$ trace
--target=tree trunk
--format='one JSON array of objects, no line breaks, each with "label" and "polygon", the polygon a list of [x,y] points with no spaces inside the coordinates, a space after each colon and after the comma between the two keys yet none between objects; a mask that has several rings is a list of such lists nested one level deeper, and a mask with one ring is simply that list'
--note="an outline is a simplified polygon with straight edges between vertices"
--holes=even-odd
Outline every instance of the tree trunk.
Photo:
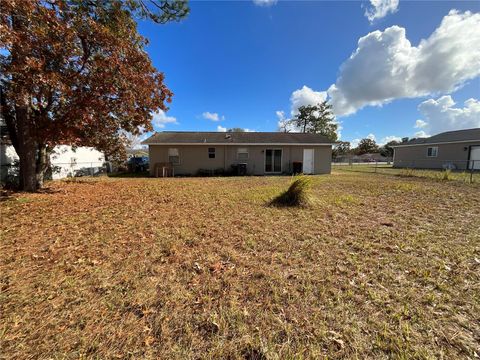
[{"label": "tree trunk", "polygon": [[37,191],[36,170],[36,153],[37,147],[33,136],[31,136],[31,124],[29,124],[28,107],[25,105],[15,106],[15,109],[17,124],[17,148],[15,149],[19,157],[20,167],[20,190],[32,192]]},{"label": "tree trunk", "polygon": [[[35,134],[34,124],[31,118],[30,107],[30,100],[29,91],[22,76],[13,75],[13,83],[17,84],[16,94],[14,103],[15,123],[14,127],[10,118],[10,123],[9,130],[12,130],[10,134],[12,137],[12,143],[19,157],[20,169],[20,190],[32,192],[37,191],[36,166],[36,158],[37,146],[34,134]],[[12,48],[12,64],[19,66],[25,66],[27,57],[27,47],[20,44],[20,42],[15,42]],[[26,31],[26,27],[23,14],[14,11],[11,15],[13,29],[21,32]]]},{"label": "tree trunk", "polygon": [[48,151],[47,147],[45,144],[42,144],[38,145],[38,154],[36,162],[36,184],[38,189],[43,187],[45,176],[47,170],[50,165],[50,158],[49,160],[50,151]]}]

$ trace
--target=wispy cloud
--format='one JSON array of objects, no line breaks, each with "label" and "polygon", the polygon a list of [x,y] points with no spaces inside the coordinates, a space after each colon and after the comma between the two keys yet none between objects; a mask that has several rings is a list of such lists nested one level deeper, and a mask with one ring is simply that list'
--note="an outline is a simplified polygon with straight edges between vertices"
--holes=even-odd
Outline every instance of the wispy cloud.
[{"label": "wispy cloud", "polygon": [[167,116],[165,112],[163,110],[159,110],[158,112],[153,114],[152,124],[155,129],[163,129],[168,124],[178,124],[177,120],[175,117],[171,116]]},{"label": "wispy cloud", "polygon": [[278,0],[253,0],[253,2],[256,6],[267,7],[272,6],[276,4]]},{"label": "wispy cloud", "polygon": [[221,121],[225,119],[225,116],[222,115],[222,116],[217,113],[208,112],[204,112],[203,114],[202,112],[202,117],[205,119],[217,122],[217,121]]},{"label": "wispy cloud", "polygon": [[370,6],[365,10],[365,15],[371,23],[376,19],[379,19],[384,17],[390,13],[394,13],[398,10],[399,0],[370,0]]}]

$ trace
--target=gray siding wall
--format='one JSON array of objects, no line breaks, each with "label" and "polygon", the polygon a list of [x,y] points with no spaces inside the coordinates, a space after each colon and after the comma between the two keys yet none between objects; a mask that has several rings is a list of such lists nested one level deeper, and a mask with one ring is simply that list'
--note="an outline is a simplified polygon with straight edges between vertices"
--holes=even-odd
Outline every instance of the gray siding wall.
[{"label": "gray siding wall", "polygon": [[[472,141],[474,142],[462,143],[441,144],[423,145],[400,147],[394,148],[394,167],[407,168],[440,169],[446,164],[454,164],[457,169],[465,169],[467,168],[470,146],[475,145],[480,145],[480,141]],[[437,157],[427,157],[427,149],[430,147],[438,147]]]},{"label": "gray siding wall", "polygon": [[[264,170],[265,166],[265,149],[282,149],[282,173],[290,173],[292,170],[292,162],[297,161],[303,162],[303,149],[314,149],[314,168],[315,174],[323,174],[330,173],[331,169],[331,162],[332,150],[330,145],[320,146],[269,146],[257,145],[253,146],[219,145],[215,146],[211,145],[149,145],[150,171],[151,175],[153,175],[155,163],[168,162],[168,148],[178,148],[180,156],[180,164],[175,165],[175,174],[182,175],[195,175],[199,169],[211,170],[220,169],[230,170],[232,164],[243,163],[247,163],[247,173],[250,175],[262,175],[266,174]],[[240,148],[248,148],[249,156],[247,160],[238,160],[236,151]],[[208,148],[213,146],[216,150],[214,159],[208,158]]]}]

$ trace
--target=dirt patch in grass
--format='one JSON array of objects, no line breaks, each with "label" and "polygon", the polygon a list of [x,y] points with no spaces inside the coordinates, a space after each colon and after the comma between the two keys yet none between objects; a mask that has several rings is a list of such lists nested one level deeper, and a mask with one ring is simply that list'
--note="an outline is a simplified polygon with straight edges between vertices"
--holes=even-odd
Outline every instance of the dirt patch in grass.
[{"label": "dirt patch in grass", "polygon": [[460,183],[343,172],[312,178],[312,205],[307,208],[275,208],[264,204],[291,182],[289,177],[126,179],[105,178],[84,182],[50,182],[51,194],[14,194],[1,203],[0,296],[0,358],[163,358],[174,359],[227,358],[234,359],[335,358],[471,358],[480,353],[480,212],[478,187]]}]

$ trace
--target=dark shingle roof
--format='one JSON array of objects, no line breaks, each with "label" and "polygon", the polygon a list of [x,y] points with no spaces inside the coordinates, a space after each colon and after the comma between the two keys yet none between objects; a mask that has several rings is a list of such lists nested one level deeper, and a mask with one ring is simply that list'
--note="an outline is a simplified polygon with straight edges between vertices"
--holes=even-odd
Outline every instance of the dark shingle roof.
[{"label": "dark shingle roof", "polygon": [[301,133],[264,132],[263,132],[157,132],[149,138],[142,142],[142,144],[183,144],[238,144],[326,144],[332,144],[334,143],[324,136],[319,134]]},{"label": "dark shingle roof", "polygon": [[396,145],[397,146],[421,145],[426,144],[434,144],[448,142],[478,141],[480,141],[480,128],[471,129],[452,131],[442,133],[426,138],[418,138],[412,139],[407,142]]}]

